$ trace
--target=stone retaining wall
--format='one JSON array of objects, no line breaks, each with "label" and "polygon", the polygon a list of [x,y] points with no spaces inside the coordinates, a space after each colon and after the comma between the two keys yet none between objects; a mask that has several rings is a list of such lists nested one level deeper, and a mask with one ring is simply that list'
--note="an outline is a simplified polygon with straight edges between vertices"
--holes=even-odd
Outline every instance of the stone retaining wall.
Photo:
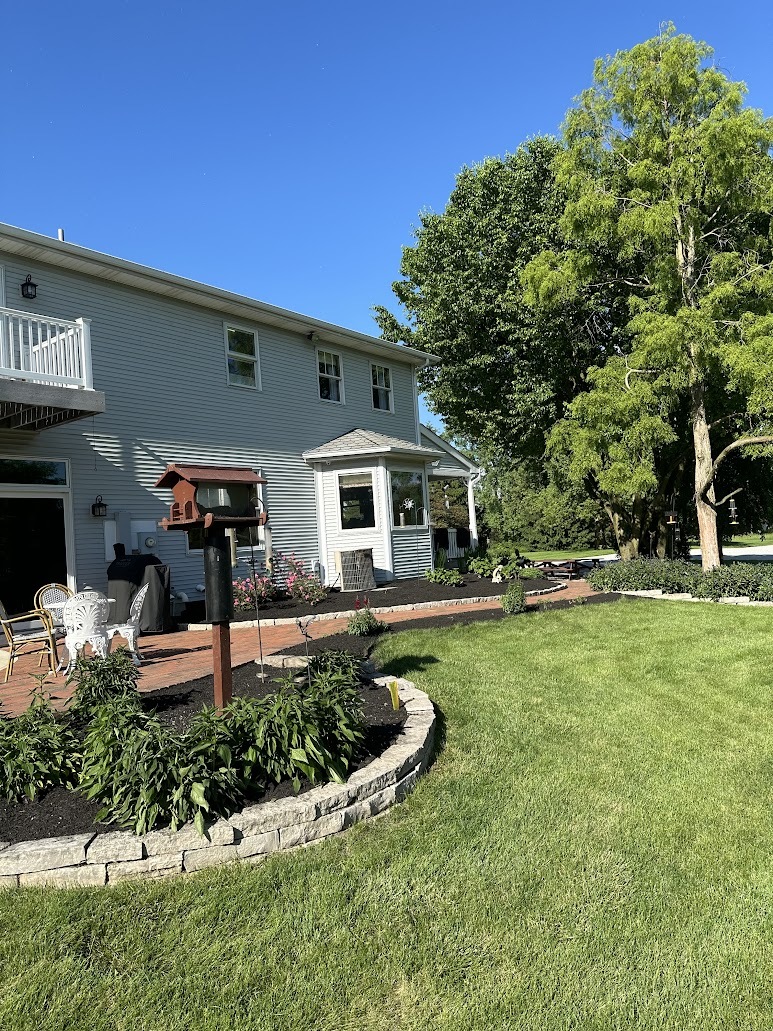
[{"label": "stone retaining wall", "polygon": [[329,783],[302,794],[254,805],[209,826],[205,839],[189,824],[176,831],[157,830],[140,837],[121,831],[99,834],[90,833],[9,844],[0,842],[0,887],[39,885],[71,887],[111,884],[130,879],[162,877],[240,861],[256,863],[274,852],[289,850],[340,832],[359,821],[381,813],[410,792],[430,760],[434,741],[435,715],[431,700],[409,681],[380,675],[374,682],[384,685],[396,681],[408,717],[396,742],[370,764],[354,773],[344,785]]},{"label": "stone retaining wall", "polygon": [[[370,611],[376,615],[387,613],[481,604],[501,600],[502,595],[491,595],[465,598],[453,598],[391,606],[371,606]],[[360,614],[361,610],[352,610],[312,614],[315,622],[339,619],[348,619]],[[262,628],[274,626],[295,625],[298,617],[281,617],[259,620]],[[566,583],[556,583],[548,588],[524,592],[527,598],[550,594],[566,589]],[[212,623],[192,623],[179,625],[181,630],[194,632],[212,630]],[[234,620],[231,624],[231,629],[252,628],[258,626],[258,620]]]},{"label": "stone retaining wall", "polygon": [[753,600],[746,596],[735,596],[716,599],[695,597],[688,593],[665,593],[659,589],[649,589],[645,590],[621,590],[612,592],[630,597],[647,598],[661,600],[716,604],[721,604],[758,607],[773,607],[773,601],[763,601]]}]

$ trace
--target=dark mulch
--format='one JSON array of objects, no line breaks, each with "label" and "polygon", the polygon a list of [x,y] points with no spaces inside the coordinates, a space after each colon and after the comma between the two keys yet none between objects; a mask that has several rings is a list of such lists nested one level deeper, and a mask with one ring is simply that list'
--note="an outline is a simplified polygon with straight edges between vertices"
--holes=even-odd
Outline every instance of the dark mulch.
[{"label": "dark mulch", "polygon": [[[387,633],[467,625],[478,622],[486,622],[508,618],[520,618],[507,616],[500,608],[468,610],[461,606],[453,611],[444,610],[439,614],[415,619],[403,620],[391,625]],[[308,655],[318,654],[329,649],[349,651],[364,659],[369,655],[383,635],[360,637],[343,633],[325,635],[324,621],[316,626],[312,623],[308,630],[312,638],[308,643]],[[589,595],[578,604],[603,604],[621,599],[622,595],[614,593]],[[552,610],[572,607],[578,605],[577,599],[546,600],[545,604]],[[306,644],[302,642],[282,649],[282,654],[305,656]],[[539,604],[529,606],[525,615],[539,611]],[[556,598],[554,594],[547,598]]]},{"label": "dark mulch", "polygon": [[[367,592],[343,592],[336,590],[330,591],[324,600],[313,606],[296,602],[292,599],[277,601],[260,609],[260,618],[265,619],[304,617],[315,614],[353,610],[358,597],[362,600],[367,596],[371,607],[403,605],[432,601],[443,601],[457,598],[494,597],[502,595],[506,589],[507,584],[495,584],[474,574],[465,574],[463,586],[455,587],[431,583],[423,578],[396,581],[390,585]],[[186,605],[183,622],[205,622],[205,610],[203,601]],[[527,593],[543,590],[553,586],[555,582],[544,578],[524,579],[524,587]],[[235,621],[254,620],[256,615],[255,610],[235,613]]]},{"label": "dark mulch", "polygon": [[[58,788],[52,790],[35,802],[26,802],[13,805],[0,801],[0,841],[13,842],[89,832],[105,833],[119,829],[115,825],[95,824],[95,817],[100,807],[98,803],[88,801],[77,793]],[[397,737],[406,717],[405,709],[393,710],[388,689],[364,682],[361,691],[366,728],[364,746],[352,768],[358,769],[366,765],[383,752]],[[209,676],[190,682],[143,695],[143,704],[150,710],[155,709],[163,723],[179,732],[186,729],[194,715],[205,705],[213,705],[213,677]],[[277,689],[276,681],[261,682],[257,665],[250,663],[234,669],[233,688],[235,696],[261,698]],[[290,781],[269,787],[260,801],[284,797],[293,793]],[[274,677],[286,672],[266,667],[266,672]],[[301,792],[309,790],[312,785],[307,782],[301,784]]]}]

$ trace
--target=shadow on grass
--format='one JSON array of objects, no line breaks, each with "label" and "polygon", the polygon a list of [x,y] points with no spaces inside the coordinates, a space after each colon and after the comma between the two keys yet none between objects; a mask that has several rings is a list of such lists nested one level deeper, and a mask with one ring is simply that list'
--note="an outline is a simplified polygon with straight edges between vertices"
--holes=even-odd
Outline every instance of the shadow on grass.
[{"label": "shadow on grass", "polygon": [[421,672],[440,661],[437,657],[430,655],[421,656],[408,654],[390,659],[380,667],[381,674],[403,678],[408,678],[409,673]]}]

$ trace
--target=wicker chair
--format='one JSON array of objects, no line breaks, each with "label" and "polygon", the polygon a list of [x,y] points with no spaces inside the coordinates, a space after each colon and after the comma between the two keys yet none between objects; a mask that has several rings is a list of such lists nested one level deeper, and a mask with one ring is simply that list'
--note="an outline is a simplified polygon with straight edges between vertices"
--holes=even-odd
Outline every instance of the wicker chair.
[{"label": "wicker chair", "polygon": [[40,588],[35,594],[34,609],[44,609],[49,612],[54,630],[63,630],[63,607],[65,602],[73,596],[73,591],[67,586],[56,583],[50,583]]},{"label": "wicker chair", "polygon": [[[44,609],[35,609],[10,617],[0,601],[0,626],[10,649],[10,653],[3,682],[7,682],[12,673],[15,661],[25,648],[29,647],[25,654],[40,653],[39,667],[47,655],[51,674],[56,675],[58,661],[56,641],[49,613]],[[40,626],[21,628],[23,623],[36,623]]]},{"label": "wicker chair", "polygon": [[137,592],[131,603],[129,618],[125,624],[112,624],[107,627],[107,633],[109,641],[114,636],[118,635],[126,639],[134,664],[139,667],[141,660],[141,656],[137,648],[136,641],[139,631],[139,626],[142,608],[147,593],[150,585],[145,584]]},{"label": "wicker chair", "polygon": [[67,669],[69,673],[74,667],[80,653],[88,642],[91,646],[95,654],[102,658],[106,657],[108,649],[107,623],[109,607],[107,598],[98,591],[83,591],[66,600],[63,611],[63,620],[65,632],[65,644],[69,659]]}]

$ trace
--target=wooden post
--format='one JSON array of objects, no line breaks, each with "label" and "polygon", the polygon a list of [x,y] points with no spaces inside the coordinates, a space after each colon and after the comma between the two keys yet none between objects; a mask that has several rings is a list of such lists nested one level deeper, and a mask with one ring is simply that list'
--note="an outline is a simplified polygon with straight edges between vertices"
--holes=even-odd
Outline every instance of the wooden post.
[{"label": "wooden post", "polygon": [[230,648],[230,627],[227,622],[213,624],[212,633],[213,666],[214,672],[214,704],[220,710],[232,700],[232,674]]}]

